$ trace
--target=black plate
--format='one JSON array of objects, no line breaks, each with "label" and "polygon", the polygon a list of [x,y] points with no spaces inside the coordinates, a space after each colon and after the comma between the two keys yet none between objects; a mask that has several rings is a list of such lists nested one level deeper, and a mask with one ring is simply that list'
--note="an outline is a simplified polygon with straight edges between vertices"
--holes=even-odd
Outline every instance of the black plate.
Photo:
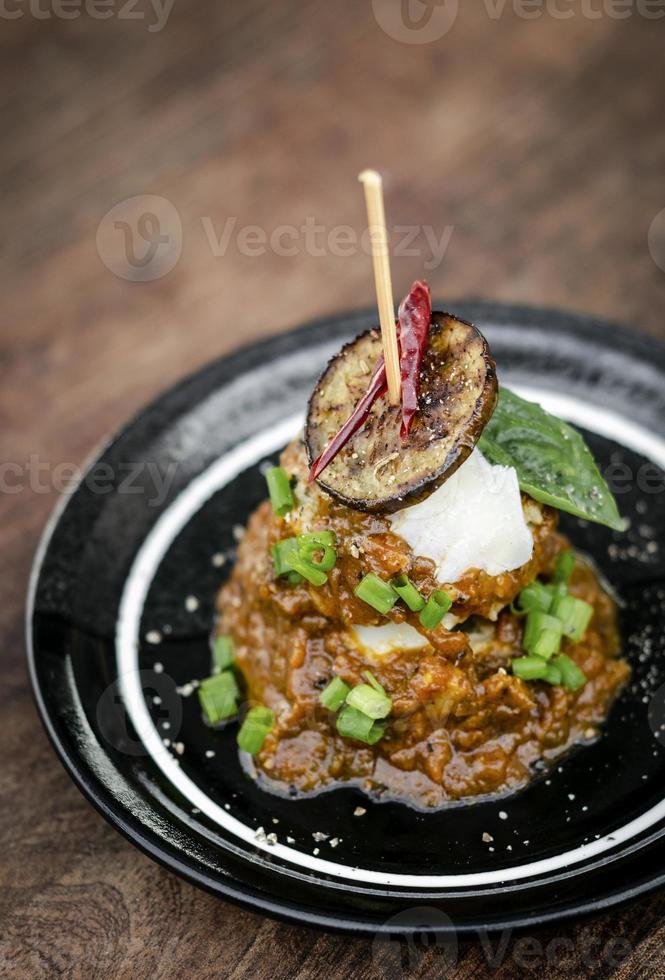
[{"label": "black plate", "polygon": [[598,742],[576,750],[525,790],[509,797],[422,814],[398,802],[371,802],[356,789],[339,789],[303,800],[279,798],[262,792],[239,767],[232,729],[213,733],[201,724],[196,695],[189,696],[188,681],[207,675],[215,595],[232,563],[238,530],[265,493],[260,469],[294,433],[313,381],[333,349],[374,321],[369,312],[336,317],[263,342],[212,364],[150,405],[102,451],[82,482],[51,519],[35,562],[28,609],[29,664],[37,703],[51,740],[77,785],[108,819],[142,849],[184,877],[230,899],[299,922],[376,934],[413,929],[458,933],[539,923],[610,906],[663,884],[665,851],[664,646],[665,558],[661,549],[665,520],[665,350],[631,332],[579,315],[461,302],[451,308],[487,333],[503,382],[523,389],[583,428],[632,525],[624,536],[571,519],[562,522],[579,547],[590,553],[623,599],[622,627],[634,674]]}]

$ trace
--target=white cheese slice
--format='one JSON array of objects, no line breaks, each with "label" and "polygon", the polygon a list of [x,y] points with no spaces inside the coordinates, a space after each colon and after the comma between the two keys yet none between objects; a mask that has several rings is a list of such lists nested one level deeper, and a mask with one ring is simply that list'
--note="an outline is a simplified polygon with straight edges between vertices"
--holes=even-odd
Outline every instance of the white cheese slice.
[{"label": "white cheese slice", "polygon": [[407,623],[396,624],[391,622],[379,627],[354,625],[350,628],[353,640],[363,653],[370,656],[382,657],[397,651],[418,650],[429,645],[427,639],[413,627]]},{"label": "white cheese slice", "polygon": [[440,582],[454,584],[467,569],[480,569],[493,576],[518,568],[530,559],[533,551],[533,538],[525,519],[515,468],[491,465],[476,448],[468,458],[446,482],[423,501],[391,515],[393,531],[405,539],[415,554],[432,559],[437,565],[437,576]]}]

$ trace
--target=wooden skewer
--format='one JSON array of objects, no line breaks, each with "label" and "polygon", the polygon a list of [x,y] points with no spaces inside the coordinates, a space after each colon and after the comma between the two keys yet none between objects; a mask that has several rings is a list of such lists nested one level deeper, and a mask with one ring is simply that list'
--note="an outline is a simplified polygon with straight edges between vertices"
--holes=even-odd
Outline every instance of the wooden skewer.
[{"label": "wooden skewer", "polygon": [[382,179],[379,173],[373,170],[366,170],[359,174],[359,180],[364,187],[369,226],[371,235],[373,262],[377,299],[387,377],[389,400],[392,405],[400,404],[401,382],[395,316],[388,248],[388,237],[385,218]]}]

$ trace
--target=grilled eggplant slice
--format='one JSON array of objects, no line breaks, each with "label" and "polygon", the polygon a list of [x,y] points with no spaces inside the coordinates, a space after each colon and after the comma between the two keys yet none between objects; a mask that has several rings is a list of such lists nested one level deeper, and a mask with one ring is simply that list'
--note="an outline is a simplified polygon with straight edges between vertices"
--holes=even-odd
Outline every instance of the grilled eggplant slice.
[{"label": "grilled eggplant slice", "polygon": [[[434,312],[422,365],[419,389],[419,407],[407,440],[400,438],[401,408],[390,406],[386,394],[377,399],[364,425],[318,477],[319,486],[348,507],[371,513],[391,513],[426,497],[453,474],[474,448],[496,405],[497,393],[495,366],[484,338],[474,326],[445,313]],[[383,350],[378,330],[370,330],[345,346],[329,363],[318,382],[309,403],[305,440],[310,463],[317,458],[341,427],[367,389],[372,370]]]}]

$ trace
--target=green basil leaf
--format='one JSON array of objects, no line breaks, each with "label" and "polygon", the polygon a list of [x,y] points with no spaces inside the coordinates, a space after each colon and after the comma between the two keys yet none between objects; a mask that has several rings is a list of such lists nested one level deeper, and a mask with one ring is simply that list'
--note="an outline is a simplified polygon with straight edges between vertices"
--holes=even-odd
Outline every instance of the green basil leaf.
[{"label": "green basil leaf", "polygon": [[625,530],[625,522],[621,517],[612,493],[601,475],[590,451],[580,433],[563,421],[549,414],[537,404],[525,400],[502,387],[496,408],[478,443],[479,449],[491,463],[515,467],[520,488],[538,501],[579,517],[621,531]]}]

